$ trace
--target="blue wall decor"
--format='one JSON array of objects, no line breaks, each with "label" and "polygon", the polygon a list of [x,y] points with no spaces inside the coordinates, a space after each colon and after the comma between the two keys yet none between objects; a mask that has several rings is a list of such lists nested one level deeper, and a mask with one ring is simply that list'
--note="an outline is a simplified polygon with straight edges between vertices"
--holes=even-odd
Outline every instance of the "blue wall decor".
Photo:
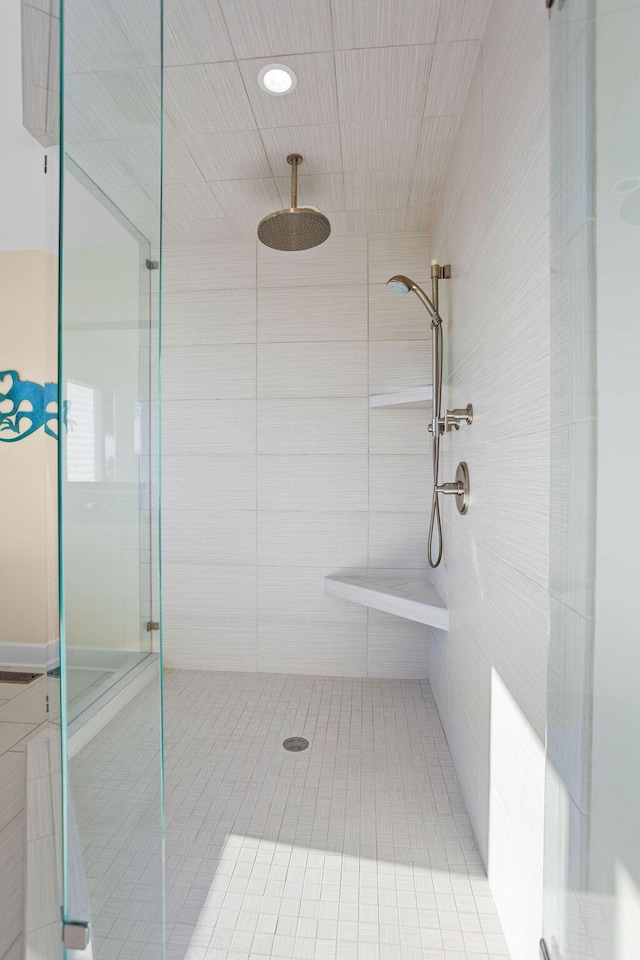
[{"label": "blue wall decor", "polygon": [[[56,383],[47,383],[43,386],[34,382],[20,380],[18,373],[12,370],[0,371],[0,442],[13,442],[24,439],[43,426],[47,434],[57,439],[58,435],[58,388]],[[8,389],[4,382],[9,377],[10,383]],[[4,410],[7,400],[12,405]]]}]

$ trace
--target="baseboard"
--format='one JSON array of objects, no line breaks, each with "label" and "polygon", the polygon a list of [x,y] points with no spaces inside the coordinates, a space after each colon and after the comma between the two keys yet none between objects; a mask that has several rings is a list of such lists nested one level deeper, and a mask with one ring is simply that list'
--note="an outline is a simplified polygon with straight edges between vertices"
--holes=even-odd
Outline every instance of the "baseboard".
[{"label": "baseboard", "polygon": [[0,665],[48,670],[59,663],[59,641],[55,640],[45,644],[13,643],[0,642]]}]

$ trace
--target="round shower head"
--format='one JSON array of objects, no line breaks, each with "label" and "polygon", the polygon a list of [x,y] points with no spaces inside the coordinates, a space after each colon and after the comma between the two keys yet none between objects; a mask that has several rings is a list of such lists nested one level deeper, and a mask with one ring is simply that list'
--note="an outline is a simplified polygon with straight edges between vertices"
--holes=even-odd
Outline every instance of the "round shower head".
[{"label": "round shower head", "polygon": [[258,229],[258,238],[264,244],[275,249],[286,251],[293,251],[309,249],[322,243],[327,239],[331,231],[330,223],[326,216],[318,212],[306,208],[282,209],[269,215],[260,222]]},{"label": "round shower head", "polygon": [[410,292],[413,283],[407,277],[400,275],[393,277],[387,281],[387,286],[392,292],[402,294]]},{"label": "round shower head", "polygon": [[295,251],[309,249],[322,243],[330,236],[331,226],[327,217],[317,210],[309,206],[297,207],[297,168],[303,158],[298,154],[291,154],[286,158],[292,169],[291,208],[277,211],[264,217],[258,225],[258,238],[264,244],[272,248],[284,251]]}]

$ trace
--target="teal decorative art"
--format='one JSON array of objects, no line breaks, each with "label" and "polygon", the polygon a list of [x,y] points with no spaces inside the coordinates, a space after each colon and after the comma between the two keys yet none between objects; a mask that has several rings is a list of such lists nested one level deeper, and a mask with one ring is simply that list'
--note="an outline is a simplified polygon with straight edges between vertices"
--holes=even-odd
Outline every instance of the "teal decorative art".
[{"label": "teal decorative art", "polygon": [[42,385],[31,381],[21,380],[17,372],[12,370],[0,371],[0,442],[13,442],[24,439],[43,427],[46,433],[56,440],[58,436],[58,388],[56,383],[46,383]]}]

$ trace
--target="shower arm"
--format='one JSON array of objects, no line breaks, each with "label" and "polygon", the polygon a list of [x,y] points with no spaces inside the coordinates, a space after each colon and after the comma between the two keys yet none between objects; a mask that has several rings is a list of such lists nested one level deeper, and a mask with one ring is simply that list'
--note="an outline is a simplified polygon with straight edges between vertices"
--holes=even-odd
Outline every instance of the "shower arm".
[{"label": "shower arm", "polygon": [[302,159],[299,154],[292,154],[287,157],[287,160],[290,164],[292,168],[291,175],[291,210],[297,210],[297,189],[298,167]]}]

